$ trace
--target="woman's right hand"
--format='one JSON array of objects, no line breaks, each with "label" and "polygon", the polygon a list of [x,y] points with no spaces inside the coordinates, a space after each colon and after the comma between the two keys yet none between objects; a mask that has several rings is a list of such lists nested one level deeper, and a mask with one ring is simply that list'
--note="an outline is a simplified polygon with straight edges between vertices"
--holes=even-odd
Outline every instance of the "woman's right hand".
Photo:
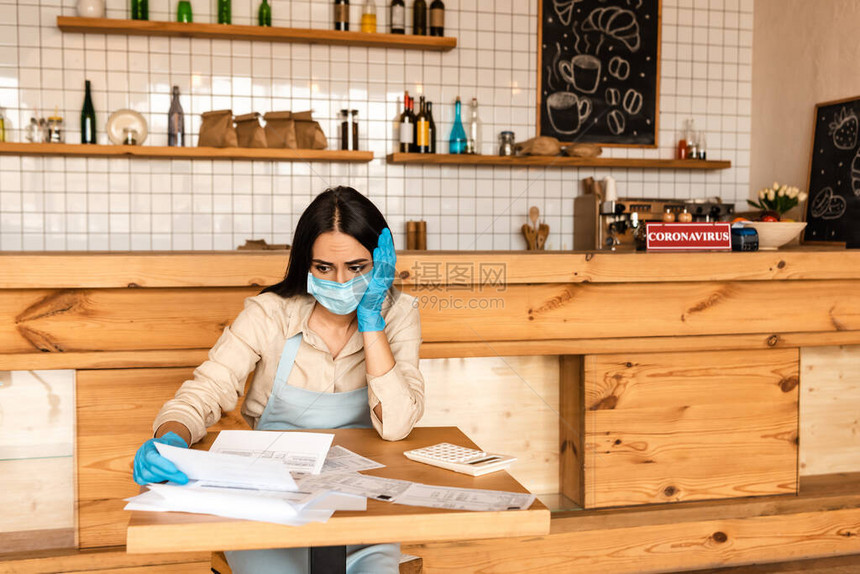
[{"label": "woman's right hand", "polygon": [[148,440],[139,448],[134,458],[133,475],[135,482],[141,485],[166,481],[170,481],[185,485],[189,479],[184,473],[178,470],[174,464],[160,454],[154,443],[160,443],[183,448],[188,448],[186,441],[174,432],[169,432],[160,437]]}]

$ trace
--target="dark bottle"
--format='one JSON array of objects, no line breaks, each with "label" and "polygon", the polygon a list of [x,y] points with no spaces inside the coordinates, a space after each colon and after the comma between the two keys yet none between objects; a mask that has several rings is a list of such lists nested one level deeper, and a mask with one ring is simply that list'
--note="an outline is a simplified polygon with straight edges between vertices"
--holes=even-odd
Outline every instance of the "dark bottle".
[{"label": "dark bottle", "polygon": [[349,31],[349,0],[334,0],[334,29],[341,31]]},{"label": "dark bottle", "polygon": [[393,34],[405,34],[405,4],[404,0],[392,0],[390,7],[390,32]]},{"label": "dark bottle", "polygon": [[399,151],[402,153],[408,153],[412,151],[412,147],[414,140],[414,120],[409,111],[409,104],[410,98],[407,91],[405,92],[404,101],[404,109],[399,118]]},{"label": "dark bottle", "polygon": [[430,35],[440,37],[444,36],[444,30],[445,8],[444,4],[442,0],[433,0],[430,5],[429,11],[430,27]]},{"label": "dark bottle", "polygon": [[131,19],[136,20],[148,20],[148,0],[131,0]]},{"label": "dark bottle", "polygon": [[217,0],[217,22],[220,24],[231,24],[232,16],[232,11],[231,0]]},{"label": "dark bottle", "polygon": [[193,21],[192,9],[191,5],[190,0],[179,0],[177,7],[177,22],[188,23],[192,23]]},{"label": "dark bottle", "polygon": [[434,154],[437,153],[437,132],[435,122],[432,115],[432,102],[428,101],[426,104],[427,116],[429,124],[429,131],[430,153]]},{"label": "dark bottle", "polygon": [[427,35],[427,5],[425,0],[415,0],[413,7],[413,35]]},{"label": "dark bottle", "polygon": [[420,98],[419,112],[416,119],[416,151],[419,153],[430,153],[430,136],[429,121],[427,115],[425,98],[422,94]]},{"label": "dark bottle", "polygon": [[271,7],[266,0],[262,0],[261,4],[258,11],[258,26],[271,27],[272,25],[272,18]]},{"label": "dark bottle", "polygon": [[173,86],[172,93],[172,102],[169,110],[168,125],[168,146],[181,147],[185,146],[184,131],[184,113],[179,98],[179,86]]},{"label": "dark bottle", "polygon": [[418,135],[417,116],[414,105],[415,101],[413,97],[410,97],[408,103],[409,108],[409,112],[411,116],[412,121],[413,131],[412,143],[410,147],[410,153],[418,153]]},{"label": "dark bottle", "polygon": [[95,113],[91,95],[91,84],[89,80],[85,80],[85,97],[81,115],[81,144],[96,144]]}]

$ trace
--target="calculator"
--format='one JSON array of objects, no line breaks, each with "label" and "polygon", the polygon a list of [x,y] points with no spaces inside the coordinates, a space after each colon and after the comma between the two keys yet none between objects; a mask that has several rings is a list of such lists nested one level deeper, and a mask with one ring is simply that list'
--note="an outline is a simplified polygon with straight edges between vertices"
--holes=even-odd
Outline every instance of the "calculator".
[{"label": "calculator", "polygon": [[419,462],[474,476],[478,476],[506,468],[517,459],[508,455],[493,454],[448,443],[441,443],[436,445],[404,452],[405,456],[410,459]]}]

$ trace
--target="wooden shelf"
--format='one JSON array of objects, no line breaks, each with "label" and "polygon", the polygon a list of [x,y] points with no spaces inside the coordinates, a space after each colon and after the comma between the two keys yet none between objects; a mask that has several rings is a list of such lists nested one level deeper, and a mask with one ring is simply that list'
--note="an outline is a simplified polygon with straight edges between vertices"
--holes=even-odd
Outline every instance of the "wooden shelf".
[{"label": "wooden shelf", "polygon": [[185,147],[150,146],[98,145],[46,143],[6,143],[0,143],[0,155],[68,156],[73,157],[127,157],[173,159],[215,159],[238,160],[347,162],[370,162],[373,158],[373,153],[368,151],[315,150],[299,149],[239,148]]},{"label": "wooden shelf", "polygon": [[390,48],[437,51],[450,51],[456,47],[457,39],[453,37],[439,37],[315,29],[309,29],[197,23],[69,17],[57,16],[57,25],[64,32],[177,37],[262,41]]},{"label": "wooden shelf", "polygon": [[731,167],[731,161],[676,160],[613,158],[606,157],[588,158],[580,158],[556,156],[524,156],[508,157],[489,155],[398,153],[387,155],[387,162],[396,164],[457,165],[492,166],[532,166],[566,168],[589,167],[663,169],[712,170],[726,169]]}]

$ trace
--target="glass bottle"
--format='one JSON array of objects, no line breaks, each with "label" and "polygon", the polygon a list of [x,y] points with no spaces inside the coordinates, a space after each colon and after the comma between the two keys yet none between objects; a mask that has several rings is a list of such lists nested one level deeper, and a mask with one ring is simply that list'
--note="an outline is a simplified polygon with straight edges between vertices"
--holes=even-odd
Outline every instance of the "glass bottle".
[{"label": "glass bottle", "polygon": [[399,119],[399,151],[402,153],[408,153],[412,151],[413,137],[413,131],[414,127],[412,118],[409,109],[409,95],[407,90],[404,96],[404,108]]},{"label": "glass bottle", "polygon": [[232,16],[232,11],[231,0],[217,0],[217,22],[220,24],[231,24]]},{"label": "glass bottle", "polygon": [[427,115],[425,98],[422,94],[419,99],[420,104],[419,111],[416,121],[416,131],[417,135],[416,142],[416,151],[419,153],[430,153],[430,136],[429,123]]},{"label": "glass bottle", "polygon": [[340,31],[349,31],[349,0],[334,0],[334,29]]},{"label": "glass bottle", "polygon": [[430,153],[434,154],[437,153],[437,132],[435,122],[432,115],[432,102],[427,101],[426,105],[427,111],[427,116],[429,124]]},{"label": "glass bottle", "polygon": [[689,135],[689,120],[684,120],[682,130],[682,134],[678,142],[677,159],[687,159],[687,147]]},{"label": "glass bottle", "polygon": [[91,84],[89,80],[85,80],[85,95],[84,102],[81,114],[81,144],[96,144],[96,138],[95,113],[91,93]]},{"label": "glass bottle", "polygon": [[408,103],[408,108],[411,119],[411,123],[413,130],[412,138],[412,142],[410,146],[410,153],[417,153],[418,149],[417,140],[418,136],[417,125],[417,115],[414,109],[414,98],[409,96]]},{"label": "glass bottle", "polygon": [[185,146],[184,133],[184,113],[179,98],[179,86],[173,86],[172,91],[172,100],[168,116],[168,146],[177,147],[181,147]]},{"label": "glass bottle", "polygon": [[0,106],[0,142],[6,142],[6,126],[5,109]]},{"label": "glass bottle", "polygon": [[405,34],[405,5],[404,0],[392,0],[390,7],[390,32],[393,34]]},{"label": "glass bottle", "polygon": [[191,0],[179,0],[177,7],[177,22],[188,23],[193,23],[192,7],[190,1]]},{"label": "glass bottle", "polygon": [[374,0],[365,0],[362,11],[360,27],[360,32],[371,33],[375,33],[377,30],[377,19],[376,6]]},{"label": "glass bottle", "polygon": [[461,101],[459,97],[457,97],[455,103],[455,115],[454,122],[449,142],[449,152],[452,154],[461,154],[465,152],[467,141],[466,135],[461,118]]},{"label": "glass bottle", "polygon": [[131,19],[136,20],[148,20],[148,0],[131,0]]},{"label": "glass bottle", "polygon": [[472,154],[480,154],[481,138],[481,125],[478,116],[478,104],[476,98],[472,98],[469,131],[465,153]]},{"label": "glass bottle", "polygon": [[433,0],[430,5],[429,10],[430,28],[430,35],[439,37],[444,36],[444,29],[445,7],[442,0]]},{"label": "glass bottle", "polygon": [[688,128],[686,136],[687,150],[686,159],[698,159],[698,148],[696,140],[697,133],[694,119],[690,119],[688,123]]},{"label": "glass bottle", "polygon": [[413,35],[427,35],[427,5],[425,0],[415,0],[413,7]]},{"label": "glass bottle", "polygon": [[272,16],[271,7],[267,1],[268,0],[262,0],[261,4],[258,11],[258,25],[265,27],[272,27]]}]

